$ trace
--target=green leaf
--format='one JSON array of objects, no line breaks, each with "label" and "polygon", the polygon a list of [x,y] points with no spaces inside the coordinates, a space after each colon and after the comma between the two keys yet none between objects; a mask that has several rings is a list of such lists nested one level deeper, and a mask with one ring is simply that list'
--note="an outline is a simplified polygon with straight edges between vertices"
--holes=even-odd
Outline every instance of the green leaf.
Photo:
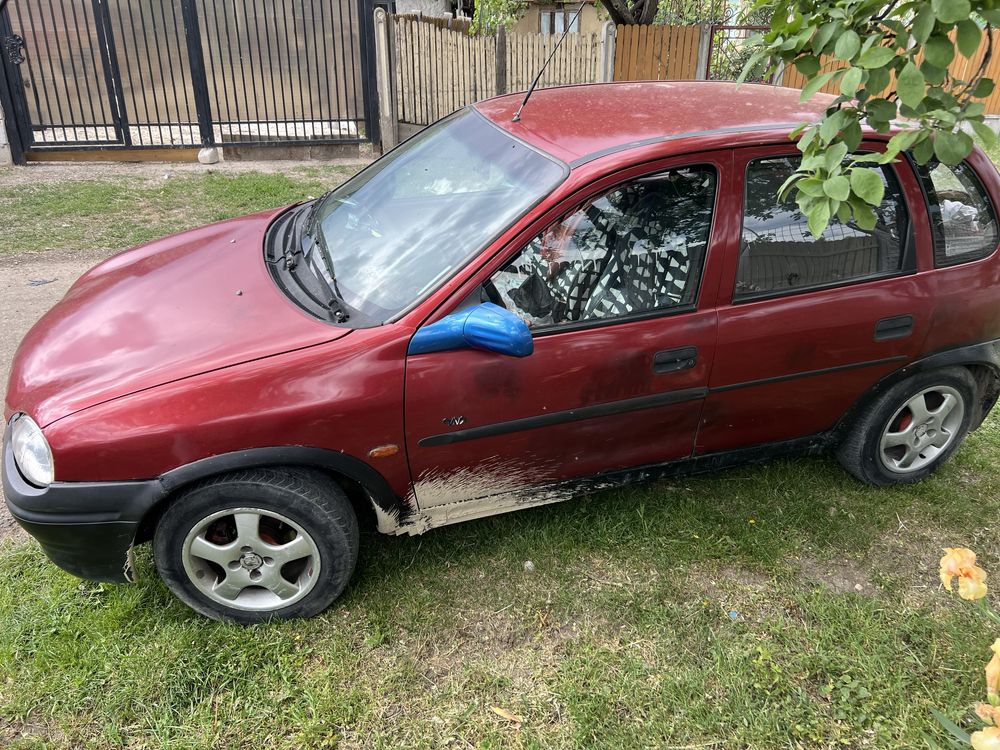
[{"label": "green leaf", "polygon": [[936,21],[934,12],[929,5],[924,4],[917,13],[912,24],[911,32],[914,38],[921,43],[925,42],[930,36],[933,30]]},{"label": "green leaf", "polygon": [[976,121],[968,121],[976,134],[987,148],[992,148],[996,145],[997,139],[997,135],[989,126],[982,122]]},{"label": "green leaf", "polygon": [[759,49],[750,56],[740,73],[736,81],[737,85],[741,84],[747,77],[752,72],[756,69],[761,60],[767,58],[769,53],[763,49]]},{"label": "green leaf", "polygon": [[925,60],[937,68],[946,69],[954,59],[954,47],[952,42],[947,36],[935,35],[930,38],[924,45]]},{"label": "green leaf", "polygon": [[810,127],[800,139],[798,143],[798,149],[804,152],[812,141],[817,136],[818,129],[814,127]]},{"label": "green leaf", "polygon": [[855,200],[850,203],[854,216],[855,222],[858,227],[866,231],[870,231],[875,228],[877,221],[876,215],[868,205],[860,201]]},{"label": "green leaf", "polygon": [[972,96],[976,98],[985,98],[992,94],[995,87],[994,81],[988,78],[982,78],[973,90]]},{"label": "green leaf", "polygon": [[959,741],[967,745],[971,742],[971,736],[963,730],[934,707],[930,707],[930,711],[934,717],[943,728]]},{"label": "green leaf", "polygon": [[895,103],[883,98],[870,100],[866,105],[871,117],[877,120],[889,122],[893,120],[897,114],[897,108]]},{"label": "green leaf", "polygon": [[924,97],[925,87],[925,80],[923,75],[912,61],[906,64],[897,79],[897,93],[900,101],[912,107],[918,106]]},{"label": "green leaf", "polygon": [[834,33],[840,24],[834,21],[829,21],[821,26],[816,32],[812,40],[812,50],[817,55],[822,54],[824,50],[832,38]]},{"label": "green leaf", "polygon": [[885,91],[888,87],[890,83],[890,73],[888,68],[875,68],[868,71],[868,79],[865,85],[866,90],[871,94],[875,95]]},{"label": "green leaf", "polygon": [[809,177],[811,178],[804,179],[797,183],[797,188],[806,195],[812,197],[820,197],[824,195],[823,185],[822,181],[814,177]]},{"label": "green leaf", "polygon": [[959,49],[963,56],[967,58],[972,58],[978,50],[981,42],[982,34],[980,27],[976,22],[970,19],[966,19],[959,22],[957,26],[956,41]]},{"label": "green leaf", "polygon": [[858,167],[853,169],[850,174],[850,185],[854,194],[870,205],[876,206],[881,203],[884,195],[884,184],[880,172],[874,169]]},{"label": "green leaf", "polygon": [[852,98],[854,97],[861,83],[862,76],[864,71],[858,67],[851,67],[844,75],[840,83],[840,92],[845,96]]},{"label": "green leaf", "polygon": [[930,161],[934,154],[933,140],[928,137],[919,143],[913,148],[912,153],[914,158],[918,164],[923,165]]},{"label": "green leaf", "polygon": [[881,68],[887,65],[895,56],[895,52],[890,47],[876,46],[867,50],[859,56],[857,64],[864,68]]},{"label": "green leaf", "polygon": [[839,110],[830,115],[825,117],[820,126],[819,135],[823,142],[828,143],[837,135],[846,124],[850,114],[845,110]]},{"label": "green leaf", "polygon": [[838,201],[846,201],[850,193],[850,183],[847,177],[839,175],[825,180],[823,184],[823,189],[826,195]]},{"label": "green leaf", "polygon": [[803,75],[808,77],[816,74],[820,68],[820,59],[812,55],[806,55],[800,57],[795,60],[794,65]]},{"label": "green leaf", "polygon": [[920,65],[920,69],[925,79],[925,83],[929,85],[937,86],[943,83],[947,70],[934,65],[926,60]]},{"label": "green leaf", "polygon": [[848,29],[841,34],[836,43],[834,53],[837,58],[849,61],[858,53],[861,45],[861,41],[859,36],[855,31]]},{"label": "green leaf", "polygon": [[848,152],[847,144],[841,143],[836,143],[828,149],[824,157],[824,166],[827,171],[831,172],[841,165]]},{"label": "green leaf", "polygon": [[824,86],[828,83],[835,73],[835,71],[821,74],[813,78],[809,79],[803,88],[800,97],[800,102],[804,102],[808,100]]},{"label": "green leaf", "polygon": [[841,224],[847,224],[850,219],[851,215],[850,205],[845,202],[841,202],[837,209],[837,217]]},{"label": "green leaf", "polygon": [[857,120],[851,120],[844,128],[841,134],[841,139],[847,146],[850,151],[856,150],[860,145],[862,138],[862,132],[860,124]]},{"label": "green leaf", "polygon": [[946,24],[953,24],[969,17],[971,13],[971,8],[969,0],[932,0],[931,6],[938,20]]},{"label": "green leaf", "polygon": [[969,135],[961,131],[950,132],[944,131],[935,133],[934,142],[934,154],[942,163],[952,166],[959,164],[972,150],[974,143]]},{"label": "green leaf", "polygon": [[816,238],[820,237],[829,224],[831,213],[830,205],[828,201],[822,200],[813,205],[808,213],[808,226],[812,235]]}]

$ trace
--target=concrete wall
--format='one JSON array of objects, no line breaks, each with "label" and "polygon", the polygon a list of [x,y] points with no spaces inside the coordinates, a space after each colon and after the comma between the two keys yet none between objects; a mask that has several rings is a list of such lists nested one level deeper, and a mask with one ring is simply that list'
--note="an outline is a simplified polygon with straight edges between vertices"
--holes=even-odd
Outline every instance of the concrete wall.
[{"label": "concrete wall", "polygon": [[4,114],[2,106],[0,106],[0,167],[8,166],[12,164],[12,157],[5,126]]},{"label": "concrete wall", "polygon": [[[532,0],[528,5],[526,11],[511,30],[516,33],[539,33],[540,13],[542,9],[550,10],[562,7],[562,3],[539,3]],[[579,32],[584,33],[599,33],[605,20],[599,17],[596,6],[592,3],[588,3],[581,12],[579,23]]]},{"label": "concrete wall", "polygon": [[411,14],[421,13],[428,16],[452,16],[450,0],[397,0],[395,6],[397,14]]}]

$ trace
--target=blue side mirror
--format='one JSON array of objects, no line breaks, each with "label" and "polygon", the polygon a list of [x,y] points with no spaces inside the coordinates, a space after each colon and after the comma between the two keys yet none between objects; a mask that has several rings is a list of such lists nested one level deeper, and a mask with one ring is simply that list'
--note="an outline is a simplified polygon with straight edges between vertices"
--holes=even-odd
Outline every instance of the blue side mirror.
[{"label": "blue side mirror", "polygon": [[524,357],[533,353],[533,340],[529,328],[518,316],[504,308],[491,303],[485,303],[450,315],[433,324],[423,327],[415,333],[410,342],[407,353],[413,355],[441,351],[471,348],[517,357]]}]

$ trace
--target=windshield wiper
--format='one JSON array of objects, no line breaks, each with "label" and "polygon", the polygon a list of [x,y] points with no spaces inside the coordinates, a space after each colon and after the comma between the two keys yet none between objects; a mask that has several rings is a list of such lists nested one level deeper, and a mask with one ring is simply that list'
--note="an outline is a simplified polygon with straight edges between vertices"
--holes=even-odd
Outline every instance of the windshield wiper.
[{"label": "windshield wiper", "polygon": [[[305,229],[301,237],[300,247],[286,254],[286,268],[292,269],[297,265],[296,254],[306,258],[310,250],[318,248],[323,262],[329,275],[330,280],[327,285],[332,295],[330,300],[323,305],[329,310],[337,323],[346,323],[350,318],[350,314],[346,311],[342,295],[339,290],[334,266],[325,237],[322,232],[317,226],[317,208],[332,191],[328,192],[313,202],[305,218]],[[308,248],[302,246],[307,240],[310,244]]]}]

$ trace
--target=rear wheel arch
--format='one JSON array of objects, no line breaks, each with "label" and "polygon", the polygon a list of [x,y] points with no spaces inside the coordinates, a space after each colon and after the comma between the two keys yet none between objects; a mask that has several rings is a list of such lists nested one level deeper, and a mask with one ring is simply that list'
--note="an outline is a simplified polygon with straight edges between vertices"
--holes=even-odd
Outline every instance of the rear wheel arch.
[{"label": "rear wheel arch", "polygon": [[325,449],[303,446],[283,446],[252,449],[217,455],[196,461],[165,473],[159,477],[164,496],[145,513],[140,523],[136,538],[136,544],[150,540],[159,521],[172,503],[184,490],[199,482],[241,470],[269,468],[278,469],[309,469],[321,472],[335,481],[351,501],[359,518],[365,526],[376,525],[380,517],[403,518],[409,510],[407,504],[395,494],[383,476],[368,464],[350,455]]},{"label": "rear wheel arch", "polygon": [[962,367],[969,370],[976,382],[980,398],[980,413],[974,416],[971,430],[977,428],[1000,396],[1000,341],[944,351],[912,362],[882,378],[859,398],[840,419],[831,432],[833,445],[841,443],[864,414],[887,390],[908,379],[922,373],[954,367]]}]

